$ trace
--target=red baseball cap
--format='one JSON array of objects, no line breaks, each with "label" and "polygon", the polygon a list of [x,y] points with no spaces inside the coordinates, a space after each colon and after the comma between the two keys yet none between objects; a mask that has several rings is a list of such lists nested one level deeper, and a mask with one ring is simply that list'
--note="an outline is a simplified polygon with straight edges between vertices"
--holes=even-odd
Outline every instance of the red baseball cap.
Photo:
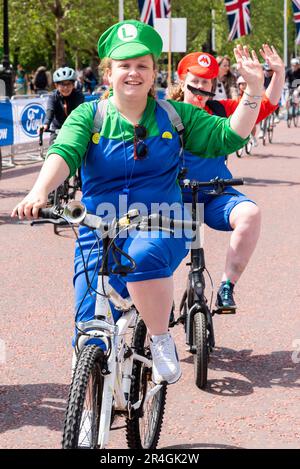
[{"label": "red baseball cap", "polygon": [[198,52],[187,54],[179,63],[177,70],[180,79],[184,79],[184,77],[188,71],[197,76],[209,79],[217,78],[219,70],[219,66],[215,58],[209,53]]}]

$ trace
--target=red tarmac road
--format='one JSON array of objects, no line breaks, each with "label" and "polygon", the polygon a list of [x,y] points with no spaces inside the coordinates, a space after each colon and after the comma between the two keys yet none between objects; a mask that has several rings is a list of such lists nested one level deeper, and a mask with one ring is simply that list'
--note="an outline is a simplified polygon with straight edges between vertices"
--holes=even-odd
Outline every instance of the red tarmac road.
[{"label": "red tarmac road", "polygon": [[[248,181],[243,191],[254,199],[262,209],[263,223],[260,241],[249,266],[236,288],[236,297],[239,307],[237,316],[217,316],[214,320],[217,346],[210,363],[208,388],[206,392],[198,390],[193,383],[193,363],[185,347],[183,329],[179,325],[173,331],[179,350],[183,372],[182,380],[168,389],[167,406],[159,448],[300,448],[300,408],[299,403],[300,373],[300,289],[299,285],[300,271],[300,133],[298,129],[287,129],[285,121],[275,128],[274,143],[265,147],[259,146],[252,156],[239,159],[231,157],[230,167],[236,177],[243,176]],[[1,324],[0,341],[0,448],[59,448],[70,375],[73,320],[72,301],[73,240],[70,230],[63,231],[61,236],[54,236],[52,226],[31,227],[27,224],[11,220],[9,214],[14,205],[28,192],[41,165],[36,163],[5,171],[0,182],[0,250],[1,270],[0,295]],[[229,234],[205,229],[205,249],[207,266],[217,287],[222,272]],[[176,272],[176,303],[178,304],[185,282],[185,264]],[[125,448],[123,429],[111,433],[110,447]]]}]

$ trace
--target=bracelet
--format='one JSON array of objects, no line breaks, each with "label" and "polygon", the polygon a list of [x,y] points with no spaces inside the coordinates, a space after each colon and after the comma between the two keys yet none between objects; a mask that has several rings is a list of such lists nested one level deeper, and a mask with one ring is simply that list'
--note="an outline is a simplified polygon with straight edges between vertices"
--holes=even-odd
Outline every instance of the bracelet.
[{"label": "bracelet", "polygon": [[244,90],[244,94],[245,94],[250,97],[256,99],[260,99],[264,96],[262,95],[251,95],[245,91]]}]

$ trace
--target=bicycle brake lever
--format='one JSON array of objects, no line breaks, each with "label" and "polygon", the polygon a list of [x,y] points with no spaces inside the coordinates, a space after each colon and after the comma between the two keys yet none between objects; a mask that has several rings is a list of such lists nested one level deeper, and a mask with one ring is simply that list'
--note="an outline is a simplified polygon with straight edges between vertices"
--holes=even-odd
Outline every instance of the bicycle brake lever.
[{"label": "bicycle brake lever", "polygon": [[39,219],[31,221],[30,226],[36,225],[39,224],[45,224],[49,223],[51,224],[65,226],[69,225],[69,223],[64,220],[60,219],[55,220],[53,219]]}]

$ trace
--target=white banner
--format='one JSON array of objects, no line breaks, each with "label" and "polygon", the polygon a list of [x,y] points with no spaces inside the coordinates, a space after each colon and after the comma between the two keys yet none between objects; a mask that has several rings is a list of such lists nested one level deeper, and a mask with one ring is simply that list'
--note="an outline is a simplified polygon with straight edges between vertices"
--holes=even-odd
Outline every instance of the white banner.
[{"label": "white banner", "polygon": [[43,124],[45,117],[48,97],[35,97],[27,99],[25,98],[11,99],[14,128],[14,144],[33,142],[37,140],[39,126]]},{"label": "white banner", "polygon": [[160,34],[163,40],[163,52],[169,52],[169,32],[171,29],[171,39],[172,37],[171,46],[171,52],[186,52],[187,40],[187,18],[155,18],[154,23],[155,30]]}]

